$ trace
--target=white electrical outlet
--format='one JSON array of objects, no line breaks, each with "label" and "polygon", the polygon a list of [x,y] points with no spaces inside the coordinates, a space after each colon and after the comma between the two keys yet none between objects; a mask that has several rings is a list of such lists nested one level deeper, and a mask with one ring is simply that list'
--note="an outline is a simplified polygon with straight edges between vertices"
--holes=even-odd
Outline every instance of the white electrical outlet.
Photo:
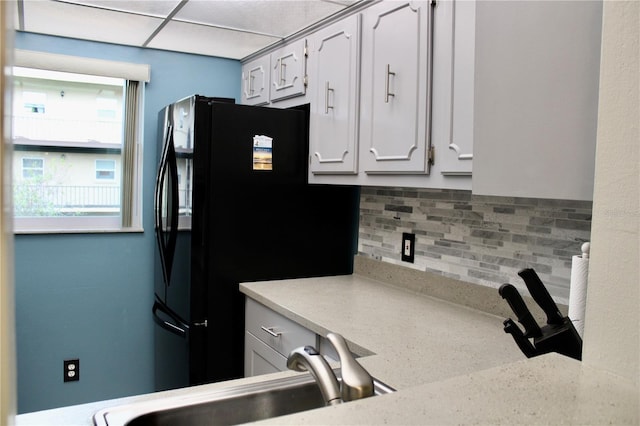
[{"label": "white electrical outlet", "polygon": [[63,378],[64,382],[75,381],[79,381],[79,359],[74,359],[70,360],[63,360],[64,370],[64,376]]}]

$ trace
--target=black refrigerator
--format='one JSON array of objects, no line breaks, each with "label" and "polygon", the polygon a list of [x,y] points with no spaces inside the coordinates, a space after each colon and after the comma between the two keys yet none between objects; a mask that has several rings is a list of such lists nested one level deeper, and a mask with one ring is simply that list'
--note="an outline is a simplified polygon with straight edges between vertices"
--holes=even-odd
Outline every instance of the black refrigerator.
[{"label": "black refrigerator", "polygon": [[353,271],[353,257],[357,247],[359,191],[357,187],[326,185],[308,185],[307,178],[309,160],[308,143],[309,106],[287,109],[237,105],[231,100],[194,95],[167,106],[159,114],[159,142],[162,146],[155,189],[155,230],[157,243],[154,301],[152,311],[155,322],[155,368],[156,390],[162,390],[243,377],[244,341],[244,297],[239,291],[240,282],[348,274]]}]

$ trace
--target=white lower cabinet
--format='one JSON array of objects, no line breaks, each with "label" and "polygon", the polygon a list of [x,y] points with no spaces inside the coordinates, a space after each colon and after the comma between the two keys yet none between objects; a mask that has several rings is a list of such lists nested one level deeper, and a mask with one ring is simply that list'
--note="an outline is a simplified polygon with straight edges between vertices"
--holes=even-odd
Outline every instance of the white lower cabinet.
[{"label": "white lower cabinet", "polygon": [[273,373],[286,370],[287,358],[247,331],[245,333],[245,360],[244,365],[245,377],[249,377],[259,375]]},{"label": "white lower cabinet", "polygon": [[279,314],[252,299],[247,297],[245,315],[245,350],[244,373],[246,377],[286,370],[286,360],[290,352],[297,347],[310,345],[318,348],[318,337],[315,333]]}]

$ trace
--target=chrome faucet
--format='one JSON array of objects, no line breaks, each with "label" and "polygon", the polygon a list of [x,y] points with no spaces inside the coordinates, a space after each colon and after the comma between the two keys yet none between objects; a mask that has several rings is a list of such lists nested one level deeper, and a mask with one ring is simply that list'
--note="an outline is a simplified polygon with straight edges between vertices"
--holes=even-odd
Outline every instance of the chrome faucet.
[{"label": "chrome faucet", "polygon": [[327,405],[332,405],[347,401],[368,397],[374,394],[373,378],[355,359],[349,350],[345,340],[340,334],[330,333],[326,336],[336,350],[340,358],[342,379],[340,387],[333,371],[324,358],[316,349],[310,346],[301,347],[293,350],[288,358],[287,368],[297,371],[309,371],[316,380]]},{"label": "chrome faucet", "polygon": [[326,404],[333,405],[341,403],[340,387],[333,371],[324,358],[316,349],[311,346],[305,346],[293,350],[288,357],[287,362],[287,367],[292,370],[297,371],[309,371],[316,381],[319,387]]}]

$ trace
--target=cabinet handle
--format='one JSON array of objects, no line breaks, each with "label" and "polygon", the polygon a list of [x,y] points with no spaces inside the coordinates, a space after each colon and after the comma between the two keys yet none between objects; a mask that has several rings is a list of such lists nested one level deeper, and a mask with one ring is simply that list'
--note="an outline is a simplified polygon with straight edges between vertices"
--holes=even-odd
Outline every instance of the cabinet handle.
[{"label": "cabinet handle", "polygon": [[250,95],[253,95],[254,93],[254,76],[251,72],[249,78],[249,89],[248,91]]},{"label": "cabinet handle", "polygon": [[329,92],[334,92],[334,88],[330,88],[329,82],[327,80],[325,87],[325,114],[329,114],[329,109],[334,109],[334,105],[329,105]]},{"label": "cabinet handle", "polygon": [[395,95],[396,94],[390,92],[389,90],[390,84],[390,77],[391,75],[395,76],[396,74],[397,73],[391,71],[390,68],[390,64],[387,64],[386,68],[385,89],[385,103],[389,103],[389,96],[394,97]]},{"label": "cabinet handle", "polygon": [[283,85],[286,83],[286,63],[283,62],[281,58],[280,61],[279,59],[280,63],[279,76],[280,84]]},{"label": "cabinet handle", "polygon": [[267,327],[261,326],[261,329],[270,335],[274,337],[280,337],[282,334],[283,333],[274,331],[274,327]]}]

